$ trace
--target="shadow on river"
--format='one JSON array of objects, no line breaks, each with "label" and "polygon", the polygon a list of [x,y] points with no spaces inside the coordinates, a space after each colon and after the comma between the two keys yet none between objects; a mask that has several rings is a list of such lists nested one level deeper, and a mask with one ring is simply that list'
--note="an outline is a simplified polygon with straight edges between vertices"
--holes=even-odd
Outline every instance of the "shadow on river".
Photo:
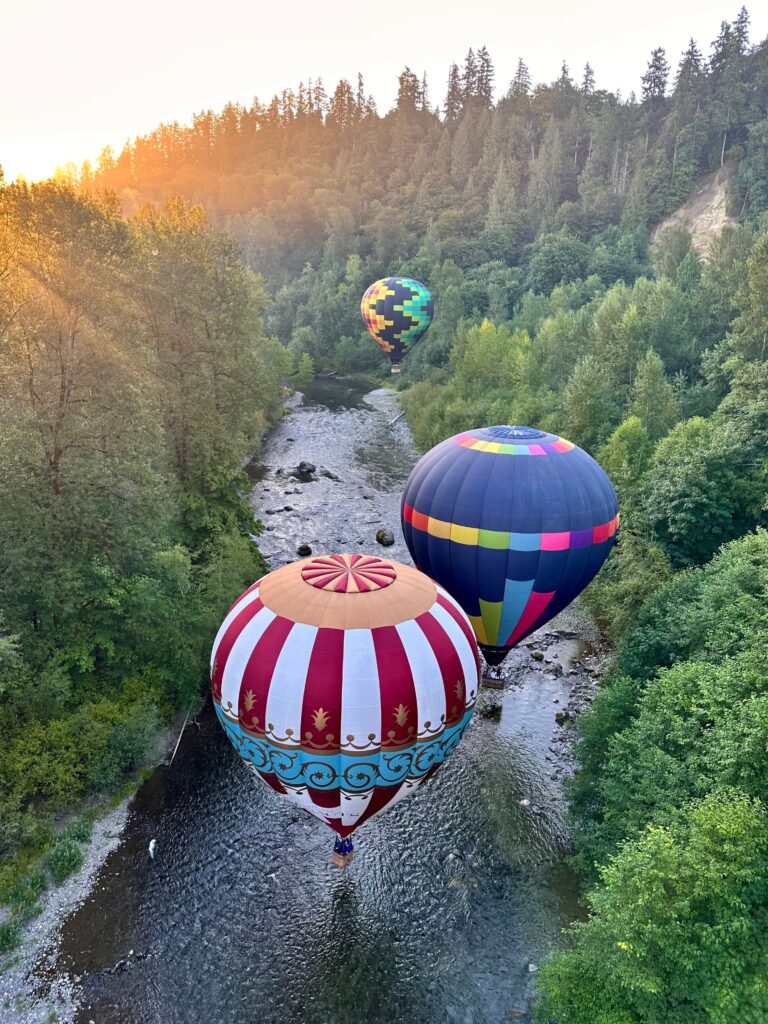
[{"label": "shadow on river", "polygon": [[[345,873],[330,867],[333,833],[249,778],[208,707],[188,729],[171,768],[161,768],[141,786],[132,804],[123,842],[106,860],[84,905],[67,919],[45,967],[48,978],[67,972],[81,984],[80,1021],[101,1024],[323,1024],[351,1019],[377,1024],[486,1024],[527,1019],[535,964],[579,910],[575,880],[562,862],[567,842],[553,714],[567,703],[581,647],[556,631],[562,619],[534,641],[547,657],[536,663],[524,646],[508,657],[506,690],[481,692],[476,714],[460,746],[430,784],[356,833],[356,860]],[[308,542],[314,553],[379,549],[373,537],[381,526],[393,531],[397,543],[386,553],[409,562],[399,528],[399,492],[417,456],[406,425],[386,426],[398,413],[394,397],[343,381],[317,381],[266,440],[261,469],[253,473],[253,505],[267,527],[259,543],[273,567],[295,557],[296,545]],[[311,482],[300,482],[288,473],[302,459],[317,465]],[[157,838],[157,859],[146,856],[150,838]]]}]

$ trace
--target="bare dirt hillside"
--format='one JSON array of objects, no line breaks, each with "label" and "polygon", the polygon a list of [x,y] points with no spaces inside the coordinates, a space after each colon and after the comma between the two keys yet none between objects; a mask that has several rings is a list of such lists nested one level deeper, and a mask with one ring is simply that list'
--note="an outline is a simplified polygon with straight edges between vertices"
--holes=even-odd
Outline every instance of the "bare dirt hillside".
[{"label": "bare dirt hillside", "polygon": [[726,224],[736,224],[736,219],[726,212],[726,185],[736,167],[736,163],[729,163],[705,177],[699,184],[687,202],[655,228],[653,235],[654,242],[661,231],[668,226],[681,223],[686,225],[691,232],[695,251],[703,258],[707,257],[712,240]]}]

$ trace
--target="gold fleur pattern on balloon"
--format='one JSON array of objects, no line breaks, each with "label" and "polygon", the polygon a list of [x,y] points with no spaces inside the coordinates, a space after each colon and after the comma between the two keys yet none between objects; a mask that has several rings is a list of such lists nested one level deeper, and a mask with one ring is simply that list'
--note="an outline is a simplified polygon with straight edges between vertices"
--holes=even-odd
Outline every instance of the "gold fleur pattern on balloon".
[{"label": "gold fleur pattern on balloon", "polygon": [[321,707],[312,713],[313,720],[315,727],[318,731],[325,729],[328,724],[331,715]]},{"label": "gold fleur pattern on balloon", "polygon": [[408,707],[401,703],[397,707],[393,709],[393,713],[397,726],[404,727],[407,723],[407,721],[410,710]]}]

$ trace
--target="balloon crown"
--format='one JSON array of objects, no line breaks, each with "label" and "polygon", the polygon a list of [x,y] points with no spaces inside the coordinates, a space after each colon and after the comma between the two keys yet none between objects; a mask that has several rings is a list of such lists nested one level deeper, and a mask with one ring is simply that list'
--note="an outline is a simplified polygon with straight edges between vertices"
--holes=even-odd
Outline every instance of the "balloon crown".
[{"label": "balloon crown", "polygon": [[522,440],[532,440],[541,438],[545,436],[545,432],[530,427],[520,426],[500,425],[484,428],[484,433],[497,438],[504,438]]},{"label": "balloon crown", "polygon": [[339,554],[314,558],[307,562],[300,571],[303,581],[317,589],[338,593],[367,593],[383,589],[391,585],[397,578],[397,573],[393,564],[378,557],[358,554]]}]

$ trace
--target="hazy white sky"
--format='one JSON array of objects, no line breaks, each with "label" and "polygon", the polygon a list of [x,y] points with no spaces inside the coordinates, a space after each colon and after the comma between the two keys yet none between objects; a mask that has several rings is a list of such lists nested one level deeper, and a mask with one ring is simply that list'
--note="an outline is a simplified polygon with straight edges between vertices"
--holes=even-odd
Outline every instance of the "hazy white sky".
[{"label": "hazy white sky", "polygon": [[[327,88],[361,70],[382,111],[394,101],[397,74],[406,64],[419,73],[427,70],[433,103],[442,102],[449,63],[460,62],[468,47],[488,46],[495,64],[498,90],[505,90],[520,55],[527,61],[535,82],[554,79],[564,58],[576,76],[588,59],[596,71],[597,87],[639,91],[639,80],[652,47],[663,45],[673,66],[691,34],[706,54],[722,20],[735,18],[741,0],[667,0],[536,0],[524,3],[514,0],[410,0],[398,3],[361,0],[216,0],[137,0],[120,4],[103,0],[0,0],[0,163],[9,179],[21,173],[32,179],[52,173],[57,164],[95,157],[107,142],[118,151],[127,137],[147,132],[161,121],[184,120],[203,108],[219,109],[227,100],[248,102],[256,95],[263,99],[303,79],[321,76]],[[752,42],[768,35],[768,4],[759,3],[752,10]]]}]

